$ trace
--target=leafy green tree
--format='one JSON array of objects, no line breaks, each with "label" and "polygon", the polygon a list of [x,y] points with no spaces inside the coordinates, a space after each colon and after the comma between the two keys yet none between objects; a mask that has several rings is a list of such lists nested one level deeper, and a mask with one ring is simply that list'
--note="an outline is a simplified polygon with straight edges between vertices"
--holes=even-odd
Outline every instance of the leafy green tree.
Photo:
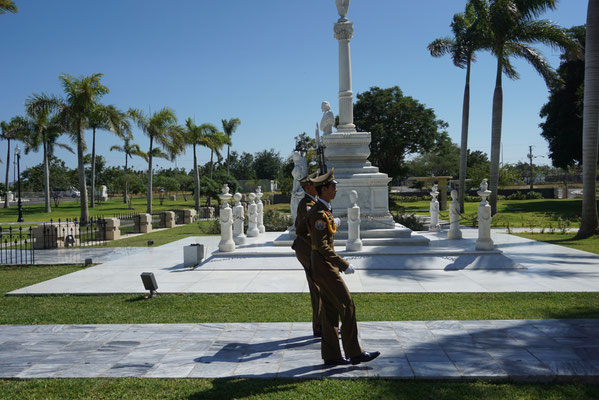
[{"label": "leafy green tree", "polygon": [[228,120],[224,119],[220,122],[222,122],[223,130],[228,139],[227,156],[227,174],[230,174],[230,148],[232,141],[232,134],[236,131],[237,127],[241,124],[241,120],[238,118],[232,118]]},{"label": "leafy green tree", "polygon": [[369,161],[394,178],[405,176],[407,172],[405,162],[406,155],[412,153],[420,153],[432,150],[440,141],[444,140],[447,126],[445,122],[436,118],[434,111],[426,107],[410,96],[404,96],[400,88],[396,86],[388,89],[373,87],[368,91],[357,95],[358,100],[354,106],[354,122],[359,131],[371,133],[370,153]]},{"label": "leafy green tree", "polygon": [[[65,162],[52,155],[48,156],[49,184],[51,188],[52,195],[55,206],[59,205],[63,190],[71,187],[77,185],[77,179],[76,170],[72,170],[67,167]],[[32,191],[39,191],[44,190],[46,186],[46,163],[43,162],[35,166],[27,169],[22,172],[23,183],[25,187]]]},{"label": "leafy green tree", "polygon": [[542,76],[549,87],[556,82],[556,74],[539,51],[531,45],[538,43],[564,49],[567,48],[576,49],[576,45],[561,27],[551,21],[535,19],[548,9],[554,10],[557,6],[557,0],[471,0],[472,4],[476,7],[479,18],[484,22],[485,30],[486,46],[497,59],[496,81],[493,98],[491,146],[491,165],[489,186],[491,191],[490,202],[493,216],[497,213],[497,192],[499,177],[499,168],[503,110],[502,76],[504,72],[509,78],[518,79],[518,74],[511,64],[510,59],[516,57],[527,61]]},{"label": "leafy green tree", "polygon": [[256,173],[254,167],[254,157],[251,153],[243,152],[241,155],[234,151],[231,154],[231,160],[230,158],[231,166],[230,171],[232,176],[239,180],[249,180],[256,179]]},{"label": "leafy green tree", "polygon": [[583,170],[583,194],[581,220],[580,227],[576,238],[584,238],[599,234],[599,219],[597,207],[596,185],[599,139],[599,15],[599,0],[589,0],[587,14],[587,24],[586,41],[584,91],[583,128],[582,166]]},{"label": "leafy green tree", "polygon": [[409,170],[410,175],[417,176],[453,176],[457,175],[459,168],[460,149],[448,138],[439,144],[435,149],[420,155],[407,162],[407,166]]},{"label": "leafy green tree", "polygon": [[280,169],[282,165],[282,161],[280,155],[273,149],[265,150],[261,152],[256,153],[254,157],[254,167],[257,179],[266,179],[273,180],[278,178]]},{"label": "leafy green tree", "polygon": [[68,133],[77,147],[79,186],[81,194],[81,212],[80,221],[84,226],[89,220],[88,198],[83,157],[86,146],[84,132],[88,125],[88,117],[102,96],[108,93],[109,89],[100,82],[103,74],[99,73],[78,78],[65,74],[59,76],[65,96],[64,100],[55,96],[41,95],[33,95],[27,102],[27,110],[29,114],[45,109],[56,112],[60,120],[64,123]]},{"label": "leafy green tree", "polygon": [[473,188],[479,188],[481,183],[483,179],[488,178],[488,175],[490,166],[490,162],[487,155],[481,151],[478,150],[473,152],[468,151],[468,156],[467,163],[468,167],[467,174],[466,178],[471,181],[465,183],[466,190],[469,190]]},{"label": "leafy green tree", "polygon": [[476,14],[476,9],[471,3],[467,3],[465,12],[454,15],[451,25],[453,37],[437,39],[428,45],[428,49],[433,57],[439,57],[446,54],[450,54],[454,65],[460,68],[466,68],[466,79],[463,98],[461,140],[459,166],[459,190],[458,190],[461,212],[464,213],[464,201],[465,183],[467,164],[467,152],[469,118],[470,84],[471,64],[475,59],[475,52],[484,47],[484,36],[483,31],[480,26],[480,20]]},{"label": "leafy green tree", "polygon": [[55,147],[60,147],[74,153],[71,147],[65,144],[57,143],[58,139],[64,131],[64,126],[56,115],[51,115],[46,109],[32,109],[27,118],[18,119],[20,134],[25,143],[25,155],[32,151],[39,151],[41,146],[43,150],[44,182],[43,188],[45,203],[45,213],[51,213],[50,196],[51,190],[49,160],[54,154]]},{"label": "leafy green tree", "polygon": [[[150,115],[146,115],[143,111],[136,109],[130,109],[129,114],[139,127],[150,139],[149,150],[146,154],[148,165],[147,208],[146,212],[152,214],[152,201],[153,193],[152,174],[153,176],[152,164],[153,158],[157,157],[168,158],[168,155],[161,150],[175,149],[183,134],[183,128],[177,124],[176,115],[172,109],[166,107]],[[155,147],[155,145],[163,147]]]},{"label": "leafy green tree", "polygon": [[[132,137],[130,136],[123,136],[123,142],[124,142],[122,146],[114,145],[110,147],[110,151],[118,151],[124,153],[125,155],[124,175],[128,175],[128,159],[133,157],[134,155],[141,157],[145,159],[146,157],[145,153],[141,150],[138,144],[131,143]],[[125,179],[125,183],[123,187],[123,202],[127,204],[128,198],[128,187]]]},{"label": "leafy green tree", "polygon": [[[573,56],[567,50],[561,57],[561,63],[557,71],[561,83],[551,87],[548,102],[541,108],[540,117],[546,120],[539,125],[542,130],[541,134],[547,141],[549,149],[549,156],[554,166],[566,169],[570,166],[582,163],[582,133],[583,119],[584,73],[585,65],[584,60]],[[577,26],[568,30],[568,34],[584,48],[586,26]]]}]

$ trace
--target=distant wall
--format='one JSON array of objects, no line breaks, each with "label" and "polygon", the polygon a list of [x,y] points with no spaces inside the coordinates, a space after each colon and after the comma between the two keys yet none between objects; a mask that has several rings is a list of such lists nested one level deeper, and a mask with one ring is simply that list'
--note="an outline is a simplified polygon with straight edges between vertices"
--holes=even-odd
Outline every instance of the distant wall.
[{"label": "distant wall", "polygon": [[256,188],[259,184],[261,187],[263,192],[273,192],[278,190],[276,182],[273,180],[261,179],[263,180],[239,180],[237,181],[240,186],[243,193],[256,192]]}]

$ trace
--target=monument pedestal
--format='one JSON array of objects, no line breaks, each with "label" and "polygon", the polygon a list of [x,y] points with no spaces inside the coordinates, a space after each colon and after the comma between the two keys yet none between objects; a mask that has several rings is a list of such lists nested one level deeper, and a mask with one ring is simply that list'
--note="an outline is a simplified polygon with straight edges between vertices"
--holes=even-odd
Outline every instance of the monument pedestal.
[{"label": "monument pedestal", "polygon": [[327,167],[335,169],[335,178],[338,182],[337,186],[338,192],[332,203],[335,216],[341,218],[344,224],[347,220],[347,209],[352,206],[349,195],[353,189],[358,193],[358,204],[360,208],[361,218],[360,231],[375,229],[395,229],[396,225],[389,211],[388,200],[388,184],[391,180],[387,174],[379,172],[378,167],[372,166],[367,159],[370,153],[369,146],[371,139],[370,132],[340,132],[323,135],[322,139],[325,147],[325,155]]}]

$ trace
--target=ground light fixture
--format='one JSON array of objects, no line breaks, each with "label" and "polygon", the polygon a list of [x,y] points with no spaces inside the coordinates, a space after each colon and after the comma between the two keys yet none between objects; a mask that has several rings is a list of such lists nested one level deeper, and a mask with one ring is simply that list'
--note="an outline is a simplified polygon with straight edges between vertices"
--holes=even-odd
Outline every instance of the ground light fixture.
[{"label": "ground light fixture", "polygon": [[152,298],[157,294],[156,289],[157,291],[158,287],[154,274],[150,272],[144,272],[141,274],[141,278],[144,285],[144,288],[149,291],[149,295],[145,298]]}]

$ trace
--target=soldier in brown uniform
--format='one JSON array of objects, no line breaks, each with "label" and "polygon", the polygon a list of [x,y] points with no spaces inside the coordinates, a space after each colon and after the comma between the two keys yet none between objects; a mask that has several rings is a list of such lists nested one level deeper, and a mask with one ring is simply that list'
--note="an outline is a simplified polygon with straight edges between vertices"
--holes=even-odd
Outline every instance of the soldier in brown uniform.
[{"label": "soldier in brown uniform", "polygon": [[[311,242],[311,263],[314,279],[320,290],[322,302],[321,322],[322,330],[321,355],[326,365],[356,364],[371,361],[381,353],[377,352],[370,353],[362,350],[358,340],[358,333],[354,302],[348,289],[340,275],[340,271],[350,275],[355,269],[334,251],[334,235],[338,226],[331,211],[330,201],[336,196],[336,181],[332,171],[313,179],[319,198],[308,214],[308,226]],[[341,316],[341,336],[345,357],[341,353],[337,332],[334,324]]]},{"label": "soldier in brown uniform", "polygon": [[300,183],[305,193],[305,195],[298,205],[295,222],[295,230],[297,236],[291,248],[295,250],[296,256],[304,268],[310,293],[312,309],[312,323],[314,336],[321,337],[321,330],[320,319],[321,307],[320,290],[313,280],[311,268],[311,245],[307,223],[307,215],[311,208],[317,200],[316,197],[317,193],[310,178],[314,178],[316,174],[301,178]]}]

